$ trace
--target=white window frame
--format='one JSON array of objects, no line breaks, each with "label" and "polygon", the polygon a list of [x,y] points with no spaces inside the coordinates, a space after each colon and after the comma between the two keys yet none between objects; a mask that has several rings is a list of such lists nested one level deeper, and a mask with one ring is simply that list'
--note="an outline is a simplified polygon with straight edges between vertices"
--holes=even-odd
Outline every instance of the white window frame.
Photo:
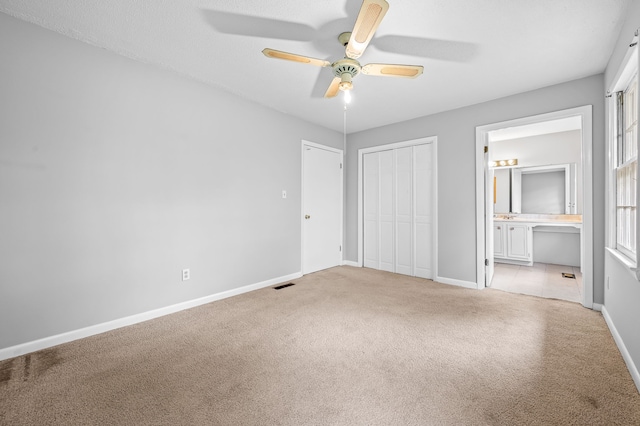
[{"label": "white window frame", "polygon": [[[640,272],[637,268],[640,249],[640,226],[640,215],[636,214],[632,229],[636,243],[636,251],[632,251],[618,244],[617,172],[619,167],[624,168],[638,161],[638,133],[633,141],[636,155],[620,164],[619,160],[618,139],[618,130],[624,133],[624,129],[620,129],[618,122],[617,92],[623,92],[627,90],[634,80],[638,82],[639,59],[638,54],[637,35],[636,35],[615,79],[612,85],[608,90],[607,115],[609,127],[608,138],[608,144],[609,160],[607,166],[607,187],[608,191],[607,204],[607,249],[621,262],[635,272],[636,278],[640,279]],[[638,191],[639,187],[635,184],[635,199],[640,200]],[[635,108],[638,112],[638,101],[637,97],[638,91],[636,90]],[[635,179],[637,183],[638,175],[638,169],[636,165]]]},{"label": "white window frame", "polygon": [[[634,261],[637,261],[636,229],[638,224],[637,213],[637,180],[638,174],[637,167],[638,163],[637,116],[637,94],[638,76],[637,72],[627,84],[625,89],[616,92],[616,126],[615,130],[617,143],[615,144],[617,164],[615,168],[616,180],[616,249]],[[619,175],[622,170],[632,181],[621,191]],[[623,98],[622,105],[622,111],[619,111],[617,93]],[[628,228],[621,232],[621,221],[625,221]],[[631,128],[632,138],[628,138],[628,133]],[[627,202],[618,200],[623,197]],[[621,203],[625,207],[620,207]],[[635,130],[635,139],[633,134]]]}]

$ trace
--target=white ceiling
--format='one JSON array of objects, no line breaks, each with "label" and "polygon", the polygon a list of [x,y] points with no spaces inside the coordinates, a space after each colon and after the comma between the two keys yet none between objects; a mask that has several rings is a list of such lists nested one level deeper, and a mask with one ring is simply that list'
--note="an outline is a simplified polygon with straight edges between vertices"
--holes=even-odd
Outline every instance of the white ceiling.
[{"label": "white ceiling", "polygon": [[[502,97],[603,72],[617,38],[629,0],[389,0],[390,8],[366,52],[359,60],[363,64],[374,62],[424,65],[424,74],[415,80],[361,75],[354,79],[353,101],[348,110],[347,131],[351,133]],[[0,11],[131,58],[162,66],[283,112],[338,131],[343,129],[342,97],[325,100],[322,96],[332,78],[331,69],[267,58],[260,52],[266,47],[333,61],[344,57],[344,50],[337,40],[338,33],[351,30],[362,0],[60,0],[0,0]]]}]

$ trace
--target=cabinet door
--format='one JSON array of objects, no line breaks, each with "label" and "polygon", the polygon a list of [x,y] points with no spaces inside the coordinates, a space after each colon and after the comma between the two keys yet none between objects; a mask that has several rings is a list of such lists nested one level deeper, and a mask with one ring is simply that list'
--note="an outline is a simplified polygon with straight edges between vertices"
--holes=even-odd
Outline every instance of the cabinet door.
[{"label": "cabinet door", "polygon": [[521,224],[507,224],[508,228],[507,233],[507,256],[510,258],[518,258],[528,260],[530,256],[529,243],[528,226]]},{"label": "cabinet door", "polygon": [[505,257],[506,253],[505,250],[505,242],[504,233],[505,225],[500,223],[501,224],[494,224],[494,257]]}]

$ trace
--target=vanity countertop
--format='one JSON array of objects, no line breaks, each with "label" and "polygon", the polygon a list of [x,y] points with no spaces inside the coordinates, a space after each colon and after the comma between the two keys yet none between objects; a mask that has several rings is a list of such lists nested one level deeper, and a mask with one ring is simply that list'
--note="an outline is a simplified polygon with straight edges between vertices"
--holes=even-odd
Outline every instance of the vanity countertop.
[{"label": "vanity countertop", "polygon": [[494,221],[507,222],[519,222],[553,224],[582,224],[582,215],[571,215],[533,214],[494,214]]}]

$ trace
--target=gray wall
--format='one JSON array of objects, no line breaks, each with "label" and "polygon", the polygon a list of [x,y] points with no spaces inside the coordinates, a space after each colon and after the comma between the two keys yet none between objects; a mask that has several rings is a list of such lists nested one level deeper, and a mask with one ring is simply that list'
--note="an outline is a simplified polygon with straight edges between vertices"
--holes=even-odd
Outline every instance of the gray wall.
[{"label": "gray wall", "polygon": [[[635,370],[636,385],[640,390],[640,377],[638,373],[640,366],[640,333],[639,329],[640,321],[640,283],[631,270],[612,254],[607,252],[605,256],[605,282],[607,282],[604,298],[605,310],[612,322],[630,357],[627,361],[632,363]],[[614,82],[615,75],[621,65],[634,33],[640,26],[640,1],[634,0],[630,5],[626,15],[627,19],[624,25],[605,73],[605,88],[608,89]]]},{"label": "gray wall", "polygon": [[[133,61],[0,14],[0,287],[0,349],[300,271],[301,139],[342,148],[342,135],[290,117],[156,67]],[[181,282],[181,269],[191,268],[191,281]],[[281,199],[281,190],[288,190],[288,199]]]},{"label": "gray wall", "polygon": [[362,148],[430,136],[438,136],[438,221],[438,275],[445,278],[472,282],[476,281],[475,157],[475,126],[489,124],[544,113],[587,105],[593,105],[594,258],[586,261],[586,267],[594,267],[594,301],[601,304],[603,300],[604,214],[604,161],[605,157],[603,75],[596,75],[581,79],[455,110],[445,112],[371,130],[348,135],[346,194],[347,192],[346,259],[357,262],[357,151]]},{"label": "gray wall", "polygon": [[[569,227],[554,227],[536,226],[532,228],[533,242],[533,262],[580,267],[580,232],[578,229]],[[571,272],[570,270],[564,272]]]}]

